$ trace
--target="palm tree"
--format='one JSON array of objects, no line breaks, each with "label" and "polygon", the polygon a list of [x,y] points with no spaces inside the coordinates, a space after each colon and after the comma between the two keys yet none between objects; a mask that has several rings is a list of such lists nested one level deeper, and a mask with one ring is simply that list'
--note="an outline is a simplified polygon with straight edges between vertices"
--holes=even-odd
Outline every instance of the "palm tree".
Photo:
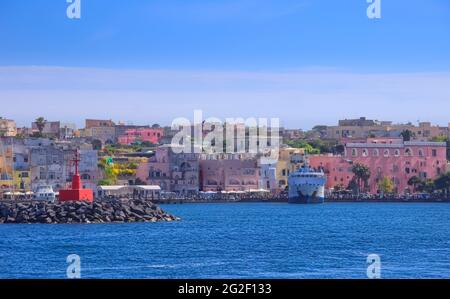
[{"label": "palm tree", "polygon": [[400,135],[403,137],[403,141],[411,141],[412,138],[415,137],[415,133],[410,130],[406,129],[407,130],[403,130]]},{"label": "palm tree", "polygon": [[47,121],[46,121],[44,117],[39,117],[35,120],[36,126],[39,132],[39,136],[42,137],[43,135],[43,131],[45,127]]},{"label": "palm tree", "polygon": [[436,189],[440,190],[444,190],[447,194],[449,192],[450,186],[450,172],[446,172],[448,173],[442,175],[438,178],[435,181],[435,185]]},{"label": "palm tree", "polygon": [[360,193],[363,188],[367,186],[369,178],[370,178],[371,174],[370,168],[363,164],[357,163],[353,165],[352,170],[354,174],[358,188],[358,193]]},{"label": "palm tree", "polygon": [[417,188],[417,186],[419,186],[422,182],[422,181],[419,177],[415,176],[411,177],[408,181],[408,185],[413,187],[413,192],[416,192]]}]

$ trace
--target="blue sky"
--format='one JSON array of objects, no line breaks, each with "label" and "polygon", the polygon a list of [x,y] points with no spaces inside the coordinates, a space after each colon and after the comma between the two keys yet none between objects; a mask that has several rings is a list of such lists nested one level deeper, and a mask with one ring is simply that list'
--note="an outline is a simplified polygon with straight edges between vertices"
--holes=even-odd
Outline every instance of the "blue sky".
[{"label": "blue sky", "polygon": [[[139,123],[168,122],[179,116],[192,117],[193,109],[203,109],[206,116],[229,117],[247,117],[251,116],[280,117],[285,126],[307,128],[319,123],[334,124],[338,118],[363,116],[400,121],[430,120],[442,124],[450,122],[446,112],[450,110],[450,2],[446,0],[382,0],[382,19],[370,21],[366,15],[366,0],[126,0],[81,0],[81,20],[71,20],[66,17],[66,0],[1,0],[0,5],[0,115],[17,119],[20,124],[27,124],[39,114],[49,119],[64,119],[81,124],[84,117],[103,117]],[[69,101],[91,109],[71,109]],[[25,104],[34,109],[23,109]]]}]

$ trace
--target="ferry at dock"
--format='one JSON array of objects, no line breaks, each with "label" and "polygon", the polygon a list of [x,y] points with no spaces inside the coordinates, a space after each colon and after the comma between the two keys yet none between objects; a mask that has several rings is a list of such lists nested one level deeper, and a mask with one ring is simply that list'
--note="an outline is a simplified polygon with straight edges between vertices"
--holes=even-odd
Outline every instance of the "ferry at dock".
[{"label": "ferry at dock", "polygon": [[289,203],[296,204],[324,203],[325,199],[325,186],[327,179],[325,173],[321,170],[316,170],[310,167],[307,158],[304,166],[298,170],[292,173],[289,177],[288,183],[289,187]]}]

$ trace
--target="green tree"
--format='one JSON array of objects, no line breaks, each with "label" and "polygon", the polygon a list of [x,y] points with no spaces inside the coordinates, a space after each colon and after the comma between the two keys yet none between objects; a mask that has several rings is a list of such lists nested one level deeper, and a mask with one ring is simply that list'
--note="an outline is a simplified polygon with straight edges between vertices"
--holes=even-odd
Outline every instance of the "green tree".
[{"label": "green tree", "polygon": [[358,193],[359,193],[366,188],[365,187],[368,185],[368,181],[371,175],[371,172],[369,167],[365,165],[360,163],[357,163],[353,165],[352,170],[356,182],[358,187]]},{"label": "green tree", "polygon": [[400,135],[403,137],[403,141],[411,141],[412,138],[415,137],[414,131],[413,133],[411,130],[407,129],[405,130],[403,130]]},{"label": "green tree", "polygon": [[339,145],[336,145],[334,150],[335,154],[339,154],[343,155],[345,152],[345,146],[341,144],[337,144]]},{"label": "green tree", "polygon": [[152,143],[148,141],[143,141],[141,144],[142,147],[155,147],[155,144]]},{"label": "green tree", "polygon": [[112,163],[112,158],[108,157],[105,157],[99,161],[98,166],[103,172],[103,179],[99,181],[98,185],[107,185],[105,186],[111,185],[115,185],[117,182],[118,176],[118,172],[113,162]]},{"label": "green tree", "polygon": [[448,140],[448,136],[436,136],[432,138],[431,137],[431,141],[436,142],[447,142]]},{"label": "green tree", "polygon": [[422,181],[419,177],[415,176],[411,177],[408,181],[408,185],[413,187],[413,192],[416,192],[418,187],[422,182]]},{"label": "green tree", "polygon": [[378,186],[379,190],[383,193],[381,194],[390,194],[394,192],[395,186],[394,182],[389,177],[385,176],[379,181]]},{"label": "green tree", "polygon": [[417,187],[417,191],[421,192],[432,193],[436,190],[436,186],[434,181],[431,179],[426,179],[428,180],[421,181],[421,182]]},{"label": "green tree", "polygon": [[442,175],[434,181],[435,187],[438,190],[442,190],[446,193],[448,194],[450,190],[450,172],[448,172]]},{"label": "green tree", "polygon": [[359,190],[358,184],[355,177],[353,177],[350,181],[348,186],[347,189],[347,190],[351,190],[354,193],[358,193],[358,188]]},{"label": "green tree", "polygon": [[35,121],[37,129],[38,129],[39,133],[39,137],[42,137],[43,135],[43,131],[47,122],[44,117],[38,117]]},{"label": "green tree", "polygon": [[287,142],[288,145],[294,148],[300,148],[305,149],[305,153],[306,152],[309,154],[320,154],[320,149],[314,148],[311,144],[304,140],[292,140]]}]

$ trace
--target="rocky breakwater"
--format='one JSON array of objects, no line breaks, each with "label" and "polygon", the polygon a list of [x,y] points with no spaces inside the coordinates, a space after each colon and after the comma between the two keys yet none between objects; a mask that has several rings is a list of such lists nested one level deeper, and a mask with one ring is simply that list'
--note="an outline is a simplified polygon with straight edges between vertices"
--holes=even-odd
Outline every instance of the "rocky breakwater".
[{"label": "rocky breakwater", "polygon": [[85,202],[54,202],[56,203],[31,201],[27,202],[0,202],[0,223],[19,223],[30,224],[34,223],[53,224],[84,223],[116,223],[178,221],[180,219],[163,211],[160,207],[148,201],[138,200],[125,200],[103,201],[104,200],[91,203]]}]

